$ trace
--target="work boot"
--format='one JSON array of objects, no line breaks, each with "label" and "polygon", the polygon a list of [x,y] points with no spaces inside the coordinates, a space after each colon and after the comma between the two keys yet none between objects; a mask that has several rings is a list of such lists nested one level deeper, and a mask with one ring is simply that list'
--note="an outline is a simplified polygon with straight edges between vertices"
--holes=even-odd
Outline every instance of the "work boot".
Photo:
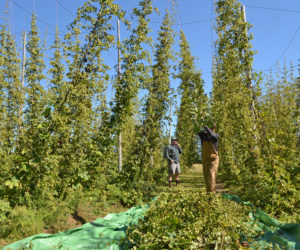
[{"label": "work boot", "polygon": [[172,181],[169,181],[169,188],[173,187],[172,186]]}]

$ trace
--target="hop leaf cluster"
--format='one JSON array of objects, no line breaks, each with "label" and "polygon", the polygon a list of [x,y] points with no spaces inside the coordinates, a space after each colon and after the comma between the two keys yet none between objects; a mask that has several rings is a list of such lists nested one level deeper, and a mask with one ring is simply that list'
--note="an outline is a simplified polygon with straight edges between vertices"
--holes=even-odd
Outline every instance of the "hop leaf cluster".
[{"label": "hop leaf cluster", "polygon": [[168,194],[164,193],[151,205],[144,218],[139,224],[128,229],[128,238],[131,246],[140,249],[207,249],[211,248],[230,249],[234,249],[238,248],[239,241],[243,238],[249,241],[258,236],[261,232],[255,232],[247,223],[251,221],[249,214],[249,207],[225,199],[218,195],[207,194],[203,189],[198,192],[188,191],[181,191],[176,194]]}]

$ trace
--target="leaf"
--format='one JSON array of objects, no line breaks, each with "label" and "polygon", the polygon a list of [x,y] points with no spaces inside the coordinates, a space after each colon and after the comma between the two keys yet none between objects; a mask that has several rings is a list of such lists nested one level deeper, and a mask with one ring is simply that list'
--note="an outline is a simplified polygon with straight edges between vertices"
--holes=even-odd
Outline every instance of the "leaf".
[{"label": "leaf", "polygon": [[5,186],[7,186],[11,189],[13,189],[15,187],[20,187],[20,181],[14,177],[10,180],[8,180],[5,182]]}]

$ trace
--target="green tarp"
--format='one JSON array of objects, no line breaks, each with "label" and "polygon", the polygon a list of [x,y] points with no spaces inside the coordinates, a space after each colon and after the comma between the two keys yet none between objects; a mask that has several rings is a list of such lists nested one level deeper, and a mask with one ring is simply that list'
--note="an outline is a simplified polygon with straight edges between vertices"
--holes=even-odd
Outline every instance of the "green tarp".
[{"label": "green tarp", "polygon": [[[19,241],[4,247],[4,250],[13,249],[11,250],[28,249],[38,250],[61,249],[122,249],[120,241],[122,238],[126,238],[126,229],[127,227],[138,223],[138,220],[142,217],[149,207],[149,205],[134,207],[125,212],[114,214],[108,214],[105,218],[101,218],[91,223],[84,224],[83,226],[70,230],[56,234],[39,234]],[[251,215],[253,220],[258,221],[259,222],[254,224],[258,225],[257,231],[258,230],[264,231],[264,235],[251,244],[250,248],[255,249],[265,249],[270,243],[277,244],[282,249],[291,250],[300,249],[300,224],[283,224],[267,215],[266,213],[261,210],[256,208]],[[224,198],[230,199],[254,207],[251,203],[241,201],[238,196],[223,194]]]},{"label": "green tarp", "polygon": [[[262,230],[264,233],[264,235],[256,240],[251,246],[250,248],[255,249],[264,249],[268,247],[268,245],[273,244],[274,247],[277,243],[277,246],[281,249],[289,250],[300,249],[300,224],[296,224],[292,223],[288,224],[282,224],[277,220],[271,217],[266,213],[259,208],[255,208],[253,213],[251,215],[253,220],[257,221],[259,223],[256,223],[258,226],[257,230]],[[223,194],[223,197],[249,206],[254,207],[250,202],[245,202],[241,200],[238,196],[226,194]]]},{"label": "green tarp", "polygon": [[39,250],[62,249],[71,249],[69,250],[78,249],[108,249],[112,250],[116,249],[120,249],[119,243],[122,238],[126,236],[125,232],[127,227],[138,223],[138,221],[149,207],[147,204],[143,206],[133,207],[127,211],[116,214],[108,214],[106,217],[97,219],[93,222],[85,224],[78,228],[55,234],[40,234],[29,237],[4,247],[4,250],[12,249],[13,250],[26,249]]}]

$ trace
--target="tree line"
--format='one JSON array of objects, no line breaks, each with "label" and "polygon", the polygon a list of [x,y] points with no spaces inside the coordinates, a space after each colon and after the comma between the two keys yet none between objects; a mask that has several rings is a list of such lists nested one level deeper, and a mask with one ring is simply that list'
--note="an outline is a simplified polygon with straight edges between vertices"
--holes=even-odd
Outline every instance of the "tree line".
[{"label": "tree line", "polygon": [[[184,32],[180,30],[179,39],[180,51],[174,57],[174,43],[177,35],[173,29],[174,17],[172,12],[166,11],[157,39],[153,44],[149,26],[150,18],[155,11],[151,0],[140,0],[128,15],[112,0],[89,0],[78,9],[76,17],[69,27],[68,33],[61,40],[58,29],[52,47],[52,55],[49,65],[45,64],[45,42],[40,40],[36,14],[33,13],[26,48],[25,85],[22,81],[21,58],[17,51],[17,46],[7,24],[1,26],[0,37],[0,157],[1,170],[0,177],[0,197],[12,207],[19,205],[43,206],[50,200],[65,199],[71,191],[82,192],[94,190],[105,190],[110,183],[119,188],[142,196],[166,178],[166,167],[162,155],[162,150],[169,140],[165,127],[171,118],[173,95],[179,95],[181,101],[176,113],[178,117],[176,134],[183,148],[182,165],[187,168],[200,161],[199,150],[199,141],[196,135],[203,126],[216,122],[220,140],[220,179],[244,199],[249,200],[278,216],[296,213],[297,181],[299,173],[299,78],[293,75],[294,70],[285,66],[282,70],[266,76],[256,73],[252,69],[254,51],[251,45],[250,25],[244,20],[238,0],[218,0],[216,4],[216,31],[218,36],[213,64],[213,89],[211,97],[204,93],[204,82]],[[120,63],[122,71],[111,80],[109,69],[114,66],[106,64],[103,55],[113,47],[119,47],[121,51]],[[111,20],[121,19],[127,26],[131,35],[118,43]],[[109,102],[106,97],[107,84],[113,84],[115,95]],[[122,147],[122,171],[118,171],[118,150],[120,142]],[[179,79],[181,85],[175,90],[170,86],[173,78]],[[141,98],[141,91],[147,94]]]}]

